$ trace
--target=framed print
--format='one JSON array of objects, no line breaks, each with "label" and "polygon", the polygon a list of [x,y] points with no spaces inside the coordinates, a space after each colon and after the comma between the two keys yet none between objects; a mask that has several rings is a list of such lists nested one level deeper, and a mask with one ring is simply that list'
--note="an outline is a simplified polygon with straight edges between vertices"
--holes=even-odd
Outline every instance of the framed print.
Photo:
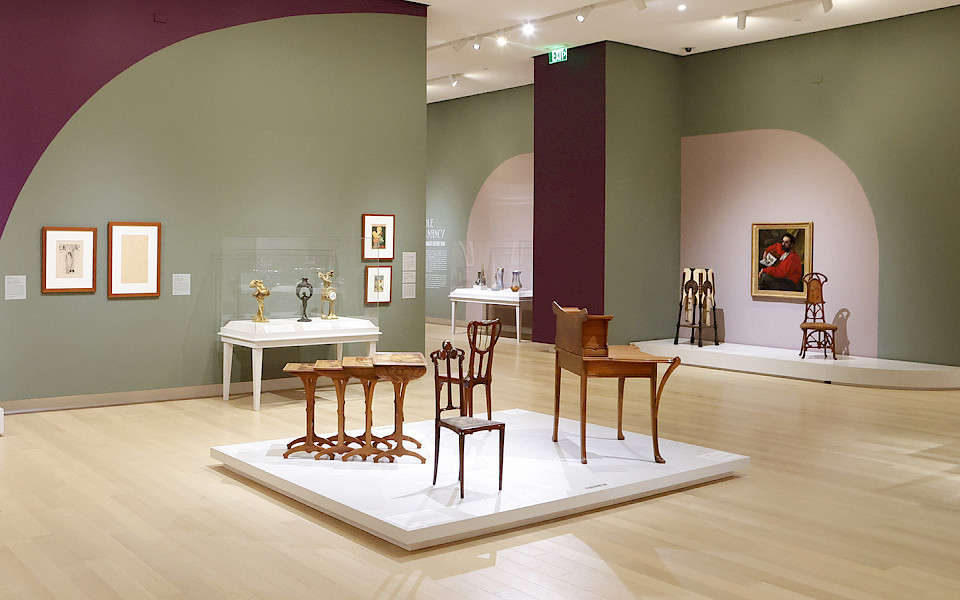
[{"label": "framed print", "polygon": [[805,299],[805,287],[801,278],[812,270],[813,222],[796,223],[752,224],[751,276],[751,296],[757,297]]},{"label": "framed print", "polygon": [[387,303],[391,302],[392,277],[392,266],[367,266],[365,280],[365,303]]},{"label": "framed print", "polygon": [[362,235],[363,241],[362,260],[394,260],[395,215],[362,214]]},{"label": "framed print", "polygon": [[108,298],[139,297],[160,297],[160,251],[161,223],[109,222],[108,227]]},{"label": "framed print", "polygon": [[97,229],[90,227],[42,227],[41,293],[96,293],[96,267]]}]

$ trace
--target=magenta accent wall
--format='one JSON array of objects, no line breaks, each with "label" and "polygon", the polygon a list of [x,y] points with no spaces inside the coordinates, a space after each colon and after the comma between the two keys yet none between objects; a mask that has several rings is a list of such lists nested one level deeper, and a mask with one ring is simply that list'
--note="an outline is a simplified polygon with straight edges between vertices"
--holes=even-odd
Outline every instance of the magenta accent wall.
[{"label": "magenta accent wall", "polygon": [[604,252],[606,109],[606,43],[598,43],[569,50],[567,62],[549,64],[546,54],[535,58],[534,117],[534,302],[532,339],[539,342],[554,343],[555,319],[551,307],[553,300],[563,305],[586,307],[590,313],[602,314],[604,309]]},{"label": "magenta accent wall", "polygon": [[0,236],[23,185],[45,149],[71,116],[101,87],[130,66],[164,47],[205,32],[258,21],[297,15],[347,13],[384,13],[426,17],[426,6],[399,0],[91,0],[74,1],[42,0],[4,0],[0,5]]},{"label": "magenta accent wall", "polygon": [[837,353],[876,358],[878,341],[879,242],[872,208],[858,179],[842,160],[822,144],[800,133],[782,130],[755,130],[730,133],[684,137],[681,144],[681,265],[715,269],[718,308],[722,311],[726,342],[773,347],[800,348],[803,301],[755,300],[750,293],[752,223],[813,221],[813,268],[830,278],[824,289],[827,320],[838,324]]}]

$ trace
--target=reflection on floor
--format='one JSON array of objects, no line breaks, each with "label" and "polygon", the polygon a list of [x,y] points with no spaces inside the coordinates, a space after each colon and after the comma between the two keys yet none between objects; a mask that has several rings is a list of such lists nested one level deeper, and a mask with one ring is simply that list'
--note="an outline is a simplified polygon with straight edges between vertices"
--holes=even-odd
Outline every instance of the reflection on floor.
[{"label": "reflection on floor", "polygon": [[[235,472],[410,551],[564,516],[726,477],[749,466],[749,457],[661,439],[661,452],[667,464],[653,462],[650,436],[627,432],[625,441],[617,440],[615,429],[588,425],[588,465],[579,462],[579,422],[561,419],[559,444],[551,442],[552,416],[516,409],[494,412],[494,419],[507,422],[502,494],[497,489],[498,434],[491,432],[472,434],[467,440],[465,499],[459,499],[457,437],[445,431],[441,433],[441,456],[437,486],[432,486],[434,421],[405,424],[404,431],[422,442],[426,464],[405,456],[395,464],[315,459],[304,454],[282,459],[287,439],[213,447],[210,455]],[[391,428],[383,427],[373,433],[384,436]]]}]

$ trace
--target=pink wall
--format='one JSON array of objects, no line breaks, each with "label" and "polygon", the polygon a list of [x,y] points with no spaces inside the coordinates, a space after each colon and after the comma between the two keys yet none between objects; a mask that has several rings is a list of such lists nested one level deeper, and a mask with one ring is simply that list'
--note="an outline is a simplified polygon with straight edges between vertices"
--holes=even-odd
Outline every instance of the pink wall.
[{"label": "pink wall", "polygon": [[[484,265],[488,286],[493,286],[496,267],[503,266],[505,271],[504,283],[509,287],[511,280],[511,271],[518,268],[522,270],[521,283],[525,289],[533,288],[533,218],[534,154],[528,153],[513,157],[500,164],[488,177],[479,191],[470,214],[467,231],[466,258],[468,284],[472,284],[478,270]],[[482,318],[481,306],[468,304],[467,320]]]},{"label": "pink wall", "polygon": [[[776,300],[754,300],[750,294],[752,223],[813,222],[813,268],[830,278],[824,289],[827,317],[841,326],[838,332],[838,355],[842,347],[851,355],[871,357],[877,356],[879,255],[878,238],[873,213],[864,191],[854,174],[837,156],[819,142],[795,132],[780,130],[756,130],[682,138],[681,151],[681,265],[715,269],[718,308],[722,311],[725,342],[800,349],[801,337],[799,325],[803,318],[803,302]],[[837,316],[841,309],[849,311],[849,317]]]}]

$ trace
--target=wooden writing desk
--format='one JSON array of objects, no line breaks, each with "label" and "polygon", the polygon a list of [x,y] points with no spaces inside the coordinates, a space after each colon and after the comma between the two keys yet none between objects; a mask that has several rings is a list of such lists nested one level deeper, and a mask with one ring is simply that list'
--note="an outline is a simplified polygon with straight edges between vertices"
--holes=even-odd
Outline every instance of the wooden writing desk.
[{"label": "wooden writing desk", "polygon": [[[426,374],[426,362],[422,352],[410,353],[376,353],[371,357],[346,357],[341,361],[318,361],[314,363],[288,363],[284,368],[284,372],[297,375],[304,383],[307,408],[307,434],[290,442],[284,458],[295,452],[316,453],[316,457],[342,455],[343,461],[358,455],[364,460],[369,456],[374,456],[374,463],[384,457],[392,463],[398,456],[409,455],[418,458],[425,464],[426,459],[416,452],[403,447],[403,441],[413,442],[419,449],[422,445],[413,438],[402,433],[404,395],[408,383]],[[316,435],[314,431],[314,413],[316,381],[321,375],[332,378],[336,390],[338,405],[338,433],[335,439],[329,440]],[[375,385],[380,379],[390,381],[394,388],[394,432],[387,436],[381,437],[372,435],[372,404]],[[345,432],[345,391],[347,382],[352,378],[359,379],[365,395],[365,429],[362,437],[347,436]]]},{"label": "wooden writing desk", "polygon": [[[629,345],[606,346],[607,331],[611,316],[590,316],[585,309],[560,307],[555,301],[552,307],[557,319],[555,382],[555,407],[553,441],[558,442],[560,403],[561,370],[565,369],[580,375],[580,430],[581,462],[586,464],[586,412],[587,382],[589,377],[618,377],[618,439],[624,439],[622,428],[623,398],[625,379],[629,377],[644,377],[650,379],[650,400],[654,457],[657,463],[665,463],[659,452],[657,423],[659,403],[666,381],[680,363],[680,357],[669,358],[651,355]],[[657,388],[657,368],[660,363],[670,364]]]}]

